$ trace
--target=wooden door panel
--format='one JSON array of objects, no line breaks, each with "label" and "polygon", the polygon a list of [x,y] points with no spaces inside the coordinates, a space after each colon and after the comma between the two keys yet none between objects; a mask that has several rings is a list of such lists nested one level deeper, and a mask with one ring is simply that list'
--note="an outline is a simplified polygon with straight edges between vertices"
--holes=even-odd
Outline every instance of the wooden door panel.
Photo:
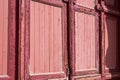
[{"label": "wooden door panel", "polygon": [[75,42],[76,48],[75,46],[76,52],[76,70],[78,71],[95,70],[96,68],[96,64],[95,60],[96,61],[95,46],[95,16],[79,12],[76,12],[75,15],[75,22],[76,20],[75,25],[75,32],[76,32],[75,36],[76,42],[75,40],[76,44]]},{"label": "wooden door panel", "polygon": [[0,16],[0,75],[7,75],[7,62],[8,48],[8,0],[0,0],[0,11],[1,9]]},{"label": "wooden door panel", "polygon": [[[30,17],[30,22],[27,18],[26,21],[28,21],[30,26],[27,25],[28,34],[31,34],[29,35],[25,35],[30,37],[25,40],[30,44],[25,46],[30,49],[25,51],[30,53],[26,53],[25,60],[27,61],[29,61],[24,64],[28,67],[25,68],[26,72],[28,69],[28,72],[25,77],[26,77],[26,79],[43,79],[41,80],[50,79],[65,79],[66,77],[66,66],[68,65],[67,58],[67,22],[66,24],[67,19],[66,8],[66,4],[64,3],[60,0],[49,0],[51,1],[45,0],[30,0],[30,5],[28,6],[30,13],[25,17]],[[27,55],[29,55],[30,56],[28,60],[27,58]],[[27,76],[31,76],[29,77],[27,78]]]},{"label": "wooden door panel", "polygon": [[[88,80],[91,79],[89,76],[95,76],[100,77],[99,64],[99,20],[98,13],[95,9],[95,4],[99,1],[91,0],[77,0],[77,1],[70,0],[69,7],[71,9],[69,9],[71,13],[69,14],[70,20],[69,19],[70,29],[70,47],[70,56],[72,56],[70,62],[71,65],[70,66],[72,69],[71,78],[74,80],[78,79],[79,80],[79,78],[84,79],[82,80],[87,79],[84,76],[88,77]],[[73,5],[72,2],[73,1]],[[96,77],[95,79],[97,79]]]},{"label": "wooden door panel", "polygon": [[30,38],[30,68],[32,73],[44,73],[59,72],[63,72],[62,65],[63,67],[62,57],[63,53],[62,44],[62,24],[61,13],[61,8],[45,4],[32,1],[31,2],[31,16],[30,35],[31,35]]},{"label": "wooden door panel", "polygon": [[109,69],[116,69],[117,65],[117,57],[118,55],[117,46],[118,42],[117,44],[118,35],[117,37],[118,30],[117,32],[118,28],[118,19],[116,17],[110,16],[106,16],[106,20],[105,35],[105,49],[106,61],[105,59],[106,63],[106,68]]}]

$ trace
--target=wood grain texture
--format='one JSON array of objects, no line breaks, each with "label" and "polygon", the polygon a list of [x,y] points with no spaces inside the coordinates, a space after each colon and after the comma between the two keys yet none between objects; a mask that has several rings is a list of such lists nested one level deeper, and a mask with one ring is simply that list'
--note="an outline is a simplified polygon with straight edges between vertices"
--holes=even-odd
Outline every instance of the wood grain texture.
[{"label": "wood grain texture", "polygon": [[62,72],[62,53],[63,55],[62,48],[62,21],[61,14],[62,16],[61,8],[37,2],[31,1],[30,4],[31,5],[30,12],[30,44],[30,68],[31,74],[37,73],[41,73],[58,72]]},{"label": "wood grain texture", "polygon": [[80,5],[81,6],[82,6],[94,9],[95,4],[95,0],[76,0],[76,3]]},{"label": "wood grain texture", "polygon": [[0,11],[1,9],[0,14],[0,75],[6,75],[7,73],[7,62],[8,48],[8,0],[0,0]]},{"label": "wood grain texture", "polygon": [[95,59],[96,61],[95,54],[95,17],[92,15],[84,14],[86,13],[75,12],[75,32],[76,30],[75,35],[76,44],[75,42],[76,47],[75,45],[76,49],[76,58],[75,63],[76,61],[75,65],[76,63],[76,70],[79,71],[94,69],[96,68],[95,65]]}]

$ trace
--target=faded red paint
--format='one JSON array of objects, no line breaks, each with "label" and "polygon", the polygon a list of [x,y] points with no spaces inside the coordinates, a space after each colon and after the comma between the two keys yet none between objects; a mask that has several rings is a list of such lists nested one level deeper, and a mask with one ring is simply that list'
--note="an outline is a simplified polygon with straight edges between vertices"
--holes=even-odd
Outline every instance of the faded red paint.
[{"label": "faded red paint", "polygon": [[[40,1],[36,0],[34,1],[26,1],[25,16],[26,14],[25,21],[26,24],[25,29],[25,67],[25,79],[38,79],[61,78],[65,78],[66,70],[65,66],[64,64],[66,63],[64,59],[67,58],[63,55],[66,55],[66,46],[66,42],[64,38],[66,38],[65,36],[66,26],[65,21],[66,21],[63,16],[67,14],[63,11],[67,10],[65,8],[66,5],[60,1],[51,2],[49,1]],[[29,18],[30,16],[30,20],[29,22]],[[31,11],[32,9],[34,12]],[[31,13],[29,13],[30,10]],[[30,57],[30,62],[29,60]],[[65,35],[63,35],[64,33]],[[29,70],[28,68],[29,66]]]},{"label": "faded red paint", "polygon": [[[99,31],[98,33],[99,26],[98,22],[99,24],[98,14],[94,8],[92,8],[96,6],[95,5],[94,1],[91,0],[91,2],[87,1],[83,1],[83,4],[82,2],[78,4],[77,2],[73,2],[73,0],[70,0],[69,7],[69,22],[70,34],[69,32],[70,40],[70,67],[72,68],[71,75],[71,79],[73,75],[75,76],[82,77],[84,75],[89,75],[89,74],[93,75],[99,73],[98,71],[99,67],[98,65],[99,63]],[[96,76],[99,77],[99,75]],[[73,79],[75,79],[74,77]],[[97,1],[96,2],[97,4]],[[88,4],[89,3],[91,4]]]},{"label": "faded red paint", "polygon": [[0,0],[0,11],[1,9],[0,16],[0,75],[7,75],[7,59],[8,55],[7,57],[8,53],[8,0]]},{"label": "faded red paint", "polygon": [[[23,11],[24,15],[23,17],[21,9],[20,11],[20,23],[22,19],[22,23],[19,27],[20,30],[18,30],[16,23],[18,23],[18,16],[16,16],[16,4],[15,0],[9,0],[9,7],[7,11],[8,4],[5,0],[5,4],[0,4],[0,9],[6,14],[0,13],[0,25],[4,23],[8,23],[1,27],[0,28],[0,45],[0,51],[5,51],[7,55],[0,52],[0,80],[14,80],[18,78],[18,77],[25,80],[47,80],[49,79],[54,80],[58,79],[63,80],[63,79],[72,80],[95,80],[93,79],[102,80],[116,78],[120,77],[120,65],[118,65],[120,60],[118,56],[119,56],[118,45],[119,45],[118,41],[119,35],[119,17],[120,13],[116,4],[117,0],[113,0],[116,2],[109,1],[105,1],[108,5],[104,4],[105,0],[100,0],[101,2],[96,1],[96,3],[92,0],[78,0],[75,2],[72,0],[67,1],[67,0],[56,0],[20,0],[24,6]],[[100,9],[96,10],[94,7],[99,3]],[[18,38],[20,42],[20,46],[17,42]],[[7,62],[7,64],[3,65],[3,61]],[[9,17],[4,20],[5,15]],[[16,62],[19,56],[19,63]],[[22,31],[19,33],[16,31]],[[6,44],[10,44],[6,47]],[[3,76],[7,74],[9,76]],[[2,8],[1,6],[6,6]],[[4,38],[2,37],[4,33]],[[18,64],[20,65],[18,69]],[[18,72],[19,75],[17,76]],[[18,76],[20,75],[23,77]],[[68,4],[68,9],[67,7]],[[16,55],[16,60],[15,58]],[[18,48],[19,45],[19,49]]]},{"label": "faded red paint", "polygon": [[75,25],[75,35],[76,35],[75,37],[76,41],[75,45],[77,46],[75,46],[76,50],[75,48],[76,54],[76,62],[75,60],[76,64],[76,69],[77,71],[90,70],[95,70],[96,68],[96,56],[95,49],[96,51],[95,44],[95,37],[96,39],[95,34],[95,16],[83,13],[77,12],[75,14],[75,19],[76,17],[75,22],[76,20]]},{"label": "faded red paint", "polygon": [[81,6],[90,8],[94,9],[95,4],[95,0],[75,0],[75,2],[74,0],[75,4]]},{"label": "faded red paint", "polygon": [[1,9],[0,14],[0,80],[14,80],[15,78],[15,60],[16,62],[15,57],[16,47],[15,43],[16,37],[16,17],[15,19],[16,13],[16,4],[15,0],[0,0],[0,11]]},{"label": "faded red paint", "polygon": [[30,69],[32,74],[37,73],[41,73],[56,72],[61,72],[63,71],[62,66],[63,66],[62,57],[63,53],[62,44],[62,22],[61,17],[62,15],[61,8],[52,6],[46,4],[40,3],[33,1],[31,1],[31,5],[30,22]]}]

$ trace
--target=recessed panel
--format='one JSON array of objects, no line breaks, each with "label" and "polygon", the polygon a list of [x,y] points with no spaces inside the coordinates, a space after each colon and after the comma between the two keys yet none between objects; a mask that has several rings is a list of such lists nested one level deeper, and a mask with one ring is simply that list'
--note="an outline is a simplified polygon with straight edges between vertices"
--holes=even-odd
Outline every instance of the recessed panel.
[{"label": "recessed panel", "polygon": [[106,18],[107,22],[105,28],[105,54],[106,54],[105,58],[106,60],[105,59],[106,64],[106,68],[109,69],[115,69],[117,64],[117,18],[111,16],[107,16]]},{"label": "recessed panel", "polygon": [[95,7],[95,0],[76,0],[76,3],[84,7],[93,8]]},{"label": "recessed panel", "polygon": [[0,0],[0,76],[3,75],[7,75],[7,62],[8,48],[8,0]]},{"label": "recessed panel", "polygon": [[76,65],[76,69],[77,71],[90,70],[95,70],[96,66],[95,68],[95,60],[96,62],[95,53],[95,16],[83,13],[77,12],[75,14],[75,43],[76,59],[75,63]]},{"label": "recessed panel", "polygon": [[46,4],[41,3],[32,1],[31,0],[30,7],[31,5],[30,10],[30,70],[31,74],[38,73],[47,73],[62,72],[62,56],[63,52],[62,47],[62,20],[61,18],[62,12],[60,7],[57,7]]}]

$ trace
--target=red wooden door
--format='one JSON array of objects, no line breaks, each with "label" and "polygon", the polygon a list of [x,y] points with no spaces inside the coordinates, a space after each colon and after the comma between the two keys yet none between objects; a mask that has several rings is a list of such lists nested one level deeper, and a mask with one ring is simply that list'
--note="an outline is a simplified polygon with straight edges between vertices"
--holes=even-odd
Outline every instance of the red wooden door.
[{"label": "red wooden door", "polygon": [[[67,77],[66,73],[67,67],[67,28],[67,20],[66,8],[67,10],[66,4],[61,0],[26,0],[26,22],[27,22],[26,27],[26,40],[25,65],[25,80],[31,79],[32,80],[39,80],[56,79],[66,79]],[[27,12],[31,11],[28,14]],[[30,16],[30,21],[29,19]]]},{"label": "red wooden door", "polygon": [[110,79],[119,78],[120,75],[119,74],[120,67],[118,61],[119,63],[119,42],[118,44],[119,36],[119,27],[118,29],[119,23],[119,10],[118,6],[119,2],[116,0],[110,0],[112,1],[106,0],[69,0],[69,20],[70,44],[70,63],[71,73],[70,78],[74,80],[79,80],[84,79],[82,80],[90,79],[94,80],[95,79],[102,79],[102,80],[106,79]]},{"label": "red wooden door", "polygon": [[46,80],[50,79],[54,80],[58,79],[75,80],[94,80],[98,79],[101,80],[117,78],[119,77],[120,67],[118,63],[120,58],[119,57],[119,42],[118,44],[119,36],[119,13],[117,1],[113,0],[109,1],[99,0],[48,0],[25,0],[25,75],[25,80],[31,79],[32,80]]},{"label": "red wooden door", "polygon": [[15,78],[15,74],[14,76],[15,72],[15,28],[16,30],[15,25],[16,27],[15,22],[15,0],[0,0],[0,80],[14,80]]},{"label": "red wooden door", "polygon": [[88,79],[92,80],[100,78],[98,79],[102,78],[101,77],[99,69],[100,69],[99,62],[99,20],[98,11],[95,10],[95,6],[98,2],[98,0],[70,0],[69,5],[69,12],[72,12],[69,14],[70,20],[69,18],[70,30],[70,61],[71,75],[71,79],[76,80],[84,80]]}]

